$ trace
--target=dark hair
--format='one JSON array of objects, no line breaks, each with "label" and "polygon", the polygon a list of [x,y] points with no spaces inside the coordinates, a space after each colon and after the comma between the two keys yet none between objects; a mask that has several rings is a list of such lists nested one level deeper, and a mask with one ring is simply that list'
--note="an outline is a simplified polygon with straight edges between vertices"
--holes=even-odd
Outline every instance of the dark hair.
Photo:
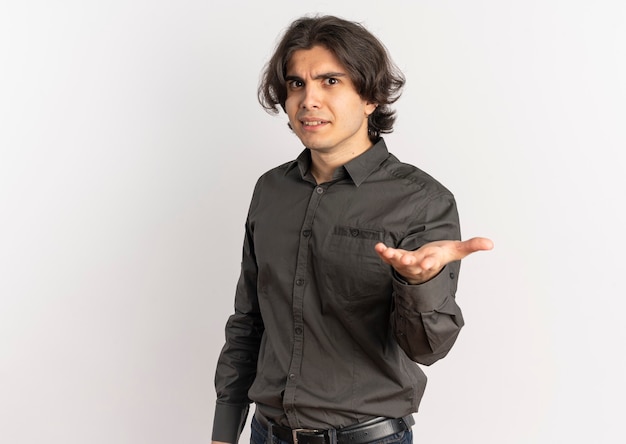
[{"label": "dark hair", "polygon": [[375,141],[381,133],[392,133],[395,120],[395,111],[388,107],[400,97],[405,81],[404,76],[391,60],[384,45],[361,24],[330,16],[300,17],[290,25],[279,42],[273,55],[265,67],[258,90],[258,98],[261,105],[270,113],[277,113],[279,104],[284,112],[287,93],[285,76],[287,64],[295,51],[321,45],[333,53],[346,69],[359,95],[365,100],[378,105],[368,119],[368,133],[371,140]]}]

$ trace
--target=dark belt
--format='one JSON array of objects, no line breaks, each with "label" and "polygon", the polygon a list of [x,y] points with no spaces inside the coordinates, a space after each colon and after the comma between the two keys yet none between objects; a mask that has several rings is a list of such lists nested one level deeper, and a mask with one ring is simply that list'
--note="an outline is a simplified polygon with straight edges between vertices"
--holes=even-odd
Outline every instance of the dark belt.
[{"label": "dark belt", "polygon": [[[409,430],[415,422],[411,414],[403,418],[378,418],[359,424],[336,430],[337,444],[362,444],[381,439],[397,433]],[[279,439],[294,444],[326,444],[330,443],[330,430],[302,429],[292,429],[271,423],[257,411],[255,417],[259,423],[267,429],[271,428],[272,434]]]}]

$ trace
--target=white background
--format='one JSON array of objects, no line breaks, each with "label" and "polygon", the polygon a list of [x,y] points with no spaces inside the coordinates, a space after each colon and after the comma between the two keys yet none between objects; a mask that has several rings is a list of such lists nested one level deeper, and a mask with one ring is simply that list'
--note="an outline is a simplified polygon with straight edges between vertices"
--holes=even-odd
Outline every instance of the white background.
[{"label": "white background", "polygon": [[622,438],[626,330],[624,326],[624,150],[626,146],[626,3],[621,1],[485,0],[300,2],[272,1],[209,2],[197,0],[7,1],[0,8],[0,441],[4,443],[208,443],[214,406],[213,373],[238,274],[244,219],[254,183],[262,172],[297,155],[302,146],[287,128],[285,116],[269,117],[255,101],[258,76],[284,27],[304,13],[325,12],[360,21],[381,38],[408,79],[395,132],[386,138],[391,151],[404,161],[421,166],[456,194],[465,238],[482,234],[495,240],[496,249],[465,260],[457,298],[468,322],[450,356],[425,370],[431,379],[414,428],[419,443],[611,443]]}]

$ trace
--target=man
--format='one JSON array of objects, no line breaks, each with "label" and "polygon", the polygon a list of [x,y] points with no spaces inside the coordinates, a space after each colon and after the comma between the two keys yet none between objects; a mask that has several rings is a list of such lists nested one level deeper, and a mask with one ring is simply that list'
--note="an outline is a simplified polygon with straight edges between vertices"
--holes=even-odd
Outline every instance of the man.
[{"label": "man", "polygon": [[491,240],[477,237],[461,243],[456,205],[451,193],[427,174],[389,154],[380,133],[391,133],[395,117],[389,106],[399,97],[405,80],[390,60],[382,44],[361,25],[330,16],[297,19],[287,30],[267,66],[259,90],[260,103],[274,113],[281,107],[289,117],[289,126],[306,148],[299,157],[262,175],[255,188],[246,223],[241,273],[235,296],[235,313],[228,319],[225,344],[216,371],[217,400],[213,432],[213,441],[237,443],[251,402],[256,403],[251,439],[256,444],[277,440],[296,444],[321,443],[411,442],[413,419],[424,391],[426,378],[415,362],[429,365],[448,354],[464,322],[455,298],[460,260],[472,252],[491,249]]}]

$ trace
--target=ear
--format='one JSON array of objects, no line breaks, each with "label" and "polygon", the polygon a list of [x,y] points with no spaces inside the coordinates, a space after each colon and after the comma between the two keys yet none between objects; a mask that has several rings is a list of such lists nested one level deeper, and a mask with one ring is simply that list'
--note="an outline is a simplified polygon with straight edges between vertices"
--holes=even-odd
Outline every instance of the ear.
[{"label": "ear", "polygon": [[378,104],[370,102],[366,102],[365,108],[365,112],[367,116],[370,116],[375,110],[378,106]]}]

